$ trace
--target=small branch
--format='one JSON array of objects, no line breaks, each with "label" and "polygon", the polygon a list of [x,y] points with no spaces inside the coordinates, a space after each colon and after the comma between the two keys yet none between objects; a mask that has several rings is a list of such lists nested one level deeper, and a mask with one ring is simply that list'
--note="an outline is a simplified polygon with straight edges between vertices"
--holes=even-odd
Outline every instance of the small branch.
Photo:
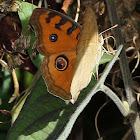
[{"label": "small branch", "polygon": [[75,18],[75,22],[79,21],[78,20],[80,9],[80,0],[77,0],[77,10]]},{"label": "small branch", "polygon": [[39,8],[41,8],[43,0],[39,0],[38,5]]},{"label": "small branch", "polygon": [[13,80],[14,84],[14,93],[10,99],[8,103],[14,102],[12,101],[17,98],[18,96],[19,98],[19,85],[17,77],[14,69],[13,69],[11,73],[12,73]]},{"label": "small branch", "polygon": [[48,8],[47,0],[44,0],[44,4],[45,8]]},{"label": "small branch", "polygon": [[129,127],[129,129],[125,135],[123,136],[122,140],[126,140],[130,139],[130,134],[131,136],[133,132],[131,127],[130,129]]},{"label": "small branch", "polygon": [[[14,69],[13,69],[11,73],[12,73],[13,80],[14,84],[14,92],[8,103],[14,102],[12,101],[17,98],[18,96],[19,98],[19,85],[17,77]],[[4,68],[8,67],[7,63],[1,59],[0,58],[0,63]]]}]

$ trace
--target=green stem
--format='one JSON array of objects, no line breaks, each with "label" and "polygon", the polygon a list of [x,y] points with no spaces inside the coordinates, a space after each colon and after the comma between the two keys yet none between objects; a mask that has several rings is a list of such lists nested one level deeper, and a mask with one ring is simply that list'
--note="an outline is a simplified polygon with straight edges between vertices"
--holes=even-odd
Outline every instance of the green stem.
[{"label": "green stem", "polygon": [[[125,46],[122,50],[120,57],[120,66],[124,83],[126,94],[127,100],[130,107],[130,110],[132,110],[136,113],[136,117],[134,121],[134,118],[130,117],[129,119],[131,123],[136,140],[140,140],[140,121],[138,113],[137,104],[135,95],[132,85],[132,78],[129,68],[128,61],[127,61],[125,48]],[[114,35],[116,40],[116,44],[117,48],[120,44],[124,44],[123,38],[122,35],[118,18],[116,10],[116,8],[114,0],[106,0],[107,4],[108,11],[110,19],[112,25],[114,25],[118,24],[118,28],[115,28],[114,31]]]}]

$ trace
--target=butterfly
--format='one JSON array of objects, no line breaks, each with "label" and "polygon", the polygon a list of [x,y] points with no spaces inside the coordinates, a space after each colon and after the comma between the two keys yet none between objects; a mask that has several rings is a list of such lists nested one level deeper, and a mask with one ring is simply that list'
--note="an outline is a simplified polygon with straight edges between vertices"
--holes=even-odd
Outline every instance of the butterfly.
[{"label": "butterfly", "polygon": [[94,13],[90,7],[86,11],[84,19],[83,28],[79,24],[75,22],[70,18],[63,14],[56,11],[50,9],[40,8],[36,8],[33,12],[32,17],[31,15],[30,22],[31,26],[35,29],[36,35],[36,39],[37,49],[44,57],[41,67],[42,72],[42,76],[44,79],[49,92],[56,96],[60,97],[60,98],[65,100],[69,100],[73,103],[76,101],[80,91],[88,85],[91,79],[93,70],[99,63],[100,59],[102,55],[102,51],[103,39],[99,36],[98,31],[96,19]]}]

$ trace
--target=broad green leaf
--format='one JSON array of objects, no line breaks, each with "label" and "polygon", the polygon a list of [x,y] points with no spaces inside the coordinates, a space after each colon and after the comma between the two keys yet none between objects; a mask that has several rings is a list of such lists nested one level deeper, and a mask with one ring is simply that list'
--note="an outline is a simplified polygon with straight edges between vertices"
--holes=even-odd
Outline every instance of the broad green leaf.
[{"label": "broad green leaf", "polygon": [[72,114],[77,108],[86,95],[88,93],[95,83],[94,79],[87,88],[81,92],[77,102],[73,105],[68,101],[64,101],[54,96],[47,92],[47,89],[44,81],[40,75],[40,77],[38,76],[37,80],[32,87],[30,91],[30,95],[28,96],[22,109],[18,117],[10,130],[8,135],[7,140],[16,140],[14,139],[23,140],[21,139],[28,140],[40,140],[49,139],[54,140],[58,137],[60,133],[64,128]]}]

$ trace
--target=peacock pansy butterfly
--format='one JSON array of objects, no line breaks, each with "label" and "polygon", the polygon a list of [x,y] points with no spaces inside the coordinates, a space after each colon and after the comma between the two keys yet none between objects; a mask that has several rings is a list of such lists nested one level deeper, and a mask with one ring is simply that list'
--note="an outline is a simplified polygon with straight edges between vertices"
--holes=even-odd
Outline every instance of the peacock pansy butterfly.
[{"label": "peacock pansy butterfly", "polygon": [[[94,25],[85,26],[82,34],[80,34],[81,30],[81,26],[68,17],[56,11],[48,9],[42,8],[38,8],[34,10],[32,15],[30,19],[30,23],[35,30],[37,38],[36,44],[38,50],[44,57],[41,68],[42,70],[42,75],[46,83],[49,92],[65,100],[70,100],[74,103],[76,101],[79,94],[81,90],[87,86],[91,79],[93,69],[97,63],[96,60],[99,56],[99,52],[101,55],[101,48],[99,51],[98,46],[102,46],[99,41],[97,25],[94,13],[92,18],[88,18],[87,20],[92,20]],[[89,7],[87,10],[89,14],[91,12]],[[88,34],[85,39],[84,34]],[[80,42],[78,44],[78,39]],[[79,39],[79,34],[80,36],[80,40]],[[91,32],[91,34],[88,33]]]}]

